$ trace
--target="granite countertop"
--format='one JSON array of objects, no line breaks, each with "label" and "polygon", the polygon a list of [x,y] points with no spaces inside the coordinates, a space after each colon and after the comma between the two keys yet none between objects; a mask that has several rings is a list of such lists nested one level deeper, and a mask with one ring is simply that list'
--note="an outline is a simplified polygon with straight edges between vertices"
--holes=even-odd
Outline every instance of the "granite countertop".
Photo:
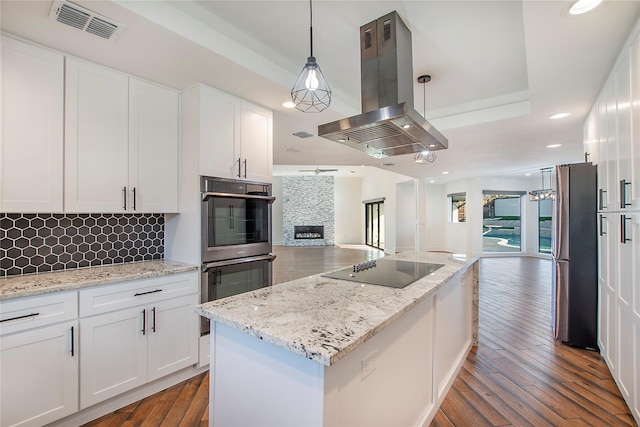
[{"label": "granite countertop", "polygon": [[5,300],[83,288],[92,286],[108,284],[199,270],[199,266],[168,260],[151,260],[84,268],[10,277],[0,279],[0,300]]},{"label": "granite countertop", "polygon": [[203,304],[196,307],[199,314],[318,362],[326,366],[330,366],[430,295],[441,285],[449,281],[457,272],[474,263],[478,259],[457,255],[434,253],[399,253],[385,258],[443,264],[443,267],[402,289],[353,282],[328,278],[316,275]]}]

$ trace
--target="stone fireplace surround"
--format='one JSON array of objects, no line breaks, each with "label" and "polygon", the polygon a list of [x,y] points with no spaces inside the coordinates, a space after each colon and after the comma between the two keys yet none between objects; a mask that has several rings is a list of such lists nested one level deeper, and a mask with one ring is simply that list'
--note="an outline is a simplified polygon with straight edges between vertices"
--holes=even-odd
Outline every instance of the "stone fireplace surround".
[{"label": "stone fireplace surround", "polygon": [[[282,203],[283,211],[283,246],[329,246],[334,245],[335,233],[334,198],[334,178],[330,176],[283,176],[282,182],[283,190],[283,199]],[[304,225],[323,226],[323,238],[295,238],[295,227]]]}]

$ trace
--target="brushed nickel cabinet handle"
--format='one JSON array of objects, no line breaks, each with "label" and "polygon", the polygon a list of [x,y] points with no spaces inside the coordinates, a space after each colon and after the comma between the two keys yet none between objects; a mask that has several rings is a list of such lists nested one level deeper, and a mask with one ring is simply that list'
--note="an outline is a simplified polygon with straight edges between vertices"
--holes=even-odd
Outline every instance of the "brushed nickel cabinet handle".
[{"label": "brushed nickel cabinet handle", "polygon": [[70,352],[72,357],[74,357],[74,326],[71,326],[71,350]]},{"label": "brushed nickel cabinet handle", "polygon": [[127,187],[125,186],[122,191],[123,191],[123,210],[125,210],[126,212],[127,206]]},{"label": "brushed nickel cabinet handle", "polygon": [[145,335],[146,335],[146,309],[143,309],[142,312],[142,334]]}]

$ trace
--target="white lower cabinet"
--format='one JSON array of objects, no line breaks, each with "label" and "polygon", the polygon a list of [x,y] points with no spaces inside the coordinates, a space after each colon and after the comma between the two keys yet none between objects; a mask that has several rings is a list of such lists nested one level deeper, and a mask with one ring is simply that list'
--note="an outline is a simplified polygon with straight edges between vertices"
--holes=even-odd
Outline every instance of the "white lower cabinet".
[{"label": "white lower cabinet", "polygon": [[198,280],[196,272],[154,279],[150,279],[80,291],[80,307],[81,319],[81,356],[80,408],[85,408],[197,363],[198,359],[198,331],[199,319],[193,308],[198,302],[197,286]]},{"label": "white lower cabinet", "polygon": [[80,384],[81,396],[81,410],[101,401],[147,383],[146,364],[147,338],[141,333],[143,320],[142,311],[139,307],[123,310],[81,320],[81,352],[82,356],[81,369],[83,373]]},{"label": "white lower cabinet", "polygon": [[0,303],[0,384],[0,423],[1,427],[16,426],[41,426],[78,411],[78,330],[77,315],[77,293],[73,292],[46,296],[4,301]]},{"label": "white lower cabinet", "polygon": [[451,381],[455,378],[455,370],[459,367],[466,356],[471,345],[472,335],[472,296],[473,280],[471,268],[465,272],[455,276],[446,284],[441,286],[436,292],[435,313],[435,322],[434,365],[433,373],[434,389],[436,400],[441,399],[448,389]]}]

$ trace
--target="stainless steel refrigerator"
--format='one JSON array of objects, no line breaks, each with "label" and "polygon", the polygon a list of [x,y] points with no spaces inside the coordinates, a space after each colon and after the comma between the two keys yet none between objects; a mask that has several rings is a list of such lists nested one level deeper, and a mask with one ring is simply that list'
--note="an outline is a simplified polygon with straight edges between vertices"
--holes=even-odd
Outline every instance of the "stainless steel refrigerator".
[{"label": "stainless steel refrigerator", "polygon": [[556,166],[556,190],[554,208],[554,221],[552,290],[554,335],[556,339],[572,346],[597,350],[597,316],[598,294],[597,271],[597,168],[591,162]]}]

